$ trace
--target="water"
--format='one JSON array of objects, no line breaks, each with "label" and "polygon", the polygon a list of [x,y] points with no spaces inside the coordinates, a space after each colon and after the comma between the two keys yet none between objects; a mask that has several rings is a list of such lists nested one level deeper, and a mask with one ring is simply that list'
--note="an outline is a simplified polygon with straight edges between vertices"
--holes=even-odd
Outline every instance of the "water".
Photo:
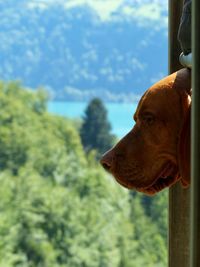
[{"label": "water", "polygon": [[[105,103],[106,108],[108,112],[108,119],[110,122],[112,126],[112,133],[113,133],[119,137],[121,137],[125,135],[128,131],[130,131],[134,124],[133,117],[133,115],[137,106],[137,103],[130,104],[128,103]],[[65,102],[51,101],[53,102],[49,102],[48,107],[49,112],[64,116],[71,118],[80,118],[83,116],[87,103],[85,102]]]}]

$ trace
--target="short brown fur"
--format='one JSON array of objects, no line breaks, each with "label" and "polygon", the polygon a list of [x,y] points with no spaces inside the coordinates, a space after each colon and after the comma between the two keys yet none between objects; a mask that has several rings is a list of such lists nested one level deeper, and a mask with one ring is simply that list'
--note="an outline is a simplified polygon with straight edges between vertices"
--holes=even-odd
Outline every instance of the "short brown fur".
[{"label": "short brown fur", "polygon": [[103,167],[111,173],[120,184],[130,189],[135,189],[146,194],[152,195],[167,187],[168,187],[180,180],[183,186],[188,186],[190,182],[190,121],[191,99],[191,75],[189,69],[183,69],[168,76],[155,84],[147,90],[141,99],[134,115],[135,125],[131,131],[116,144],[111,150],[104,154],[101,160]]}]

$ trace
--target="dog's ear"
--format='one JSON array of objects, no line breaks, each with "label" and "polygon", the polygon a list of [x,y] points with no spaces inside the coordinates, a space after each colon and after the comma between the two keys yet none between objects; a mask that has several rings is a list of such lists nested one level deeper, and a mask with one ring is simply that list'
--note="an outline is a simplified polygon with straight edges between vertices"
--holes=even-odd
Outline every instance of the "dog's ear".
[{"label": "dog's ear", "polygon": [[178,91],[181,93],[185,93],[185,94],[190,96],[190,98],[192,93],[191,86],[191,70],[187,68],[183,68],[176,72],[176,75],[173,87]]},{"label": "dog's ear", "polygon": [[191,156],[190,147],[191,125],[191,103],[188,108],[188,110],[184,120],[182,129],[180,135],[178,150],[178,158],[179,170],[181,178],[181,182],[183,187],[187,187],[190,183],[190,168],[191,164],[190,160]]},{"label": "dog's ear", "polygon": [[190,70],[186,68],[179,70],[176,74],[176,75],[173,86],[175,90],[176,90],[180,97],[180,102],[182,113],[181,118],[181,122],[179,135],[178,152],[177,150],[178,155],[178,159],[179,171],[181,178],[181,182],[183,186],[183,187],[187,187],[190,183],[190,139],[191,117],[190,119],[191,113],[191,96],[192,92],[191,87],[191,70]]}]

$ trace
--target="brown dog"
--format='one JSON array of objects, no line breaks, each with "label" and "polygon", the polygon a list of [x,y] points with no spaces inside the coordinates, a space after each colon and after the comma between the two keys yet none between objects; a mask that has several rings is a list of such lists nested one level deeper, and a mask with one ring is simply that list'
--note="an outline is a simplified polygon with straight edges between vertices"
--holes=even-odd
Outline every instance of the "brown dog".
[{"label": "brown dog", "polygon": [[191,77],[190,70],[186,69],[181,70],[167,77],[150,87],[141,98],[136,111],[134,115],[135,125],[129,133],[117,143],[115,147],[103,155],[101,162],[102,166],[113,175],[120,184],[130,189],[135,189],[148,195],[152,195],[167,187],[168,187],[180,180],[183,186],[188,186],[190,182],[190,121],[191,99]]}]

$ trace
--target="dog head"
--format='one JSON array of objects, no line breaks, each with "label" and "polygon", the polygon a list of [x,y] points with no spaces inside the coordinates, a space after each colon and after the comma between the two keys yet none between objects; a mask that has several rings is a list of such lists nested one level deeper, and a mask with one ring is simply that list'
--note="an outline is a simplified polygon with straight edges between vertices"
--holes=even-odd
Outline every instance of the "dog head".
[{"label": "dog head", "polygon": [[190,123],[191,89],[190,82],[190,71],[186,69],[182,69],[158,82],[148,89],[142,97],[135,112],[134,117],[135,124],[132,130],[123,138],[110,150],[104,154],[101,160],[102,166],[113,175],[120,184],[130,189],[134,189],[147,194],[152,195],[167,187],[171,186],[179,180],[181,180],[183,185],[187,186],[189,183],[190,164],[189,159],[189,143]]}]

